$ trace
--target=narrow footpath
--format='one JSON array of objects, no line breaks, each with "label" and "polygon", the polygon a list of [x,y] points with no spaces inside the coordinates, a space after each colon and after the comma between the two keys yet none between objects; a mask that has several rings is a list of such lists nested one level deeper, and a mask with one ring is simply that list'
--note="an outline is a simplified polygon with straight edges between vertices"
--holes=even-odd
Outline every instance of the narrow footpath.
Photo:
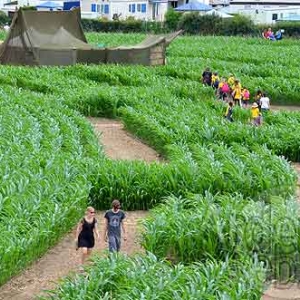
[{"label": "narrow footpath", "polygon": [[[74,229],[61,240],[56,246],[51,249],[41,258],[20,274],[16,276],[4,285],[0,287],[0,300],[33,300],[36,296],[41,295],[43,291],[55,288],[59,280],[69,274],[78,270],[79,260],[79,254],[74,248],[74,238],[75,226]],[[119,122],[114,120],[95,118],[88,118],[93,125],[101,143],[108,157],[114,159],[143,160],[148,162],[155,161],[161,161],[158,153],[129,134],[123,129],[123,125]],[[139,220],[145,218],[148,213],[144,211],[136,211],[132,212],[127,212],[126,227],[127,225],[127,241],[123,243],[122,252],[130,255],[143,250],[139,247],[137,229]],[[300,290],[298,286],[291,284],[283,286],[273,285],[263,295],[262,300],[300,300]],[[100,227],[100,233],[103,237],[103,218],[104,212],[98,212],[96,217],[99,221]],[[297,194],[300,202],[300,164],[294,164],[295,169],[298,171],[299,177]],[[95,248],[95,252],[101,251],[108,246],[104,241],[100,241]],[[273,110],[290,109],[280,107]],[[300,108],[295,109],[294,107],[290,110],[298,110]]]},{"label": "narrow footpath", "polygon": [[[74,236],[76,227],[74,223],[74,229],[66,235],[58,244],[47,252],[44,256],[34,263],[19,275],[16,276],[4,285],[0,287],[0,300],[33,300],[45,290],[53,289],[57,284],[58,280],[73,272],[77,272],[80,259],[79,252],[75,251],[74,242]],[[93,125],[101,143],[104,147],[105,153],[112,159],[143,160],[148,162],[161,160],[159,155],[152,149],[126,132],[120,122],[114,120],[95,118],[88,118]],[[127,216],[125,224],[127,228],[127,241],[122,244],[122,252],[130,255],[143,250],[139,247],[137,230],[138,226],[138,221],[146,217],[147,212],[143,211],[134,211],[132,212],[126,212]],[[104,212],[98,212],[96,216],[99,222],[100,236],[103,237],[104,221]],[[94,252],[99,252],[107,248],[108,244],[101,240],[96,244]]]}]

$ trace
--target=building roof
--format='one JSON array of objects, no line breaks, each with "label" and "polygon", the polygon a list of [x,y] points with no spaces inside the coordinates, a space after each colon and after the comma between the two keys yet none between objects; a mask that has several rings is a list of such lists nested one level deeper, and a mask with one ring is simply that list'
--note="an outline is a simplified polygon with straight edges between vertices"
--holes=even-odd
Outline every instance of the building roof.
[{"label": "building roof", "polygon": [[62,10],[63,6],[61,2],[48,1],[46,2],[41,3],[37,5],[36,4],[36,8],[48,8],[50,9],[61,8]]},{"label": "building roof", "polygon": [[5,3],[4,2],[3,6],[16,5],[18,5],[18,1],[13,1]]},{"label": "building roof", "polygon": [[194,2],[190,2],[177,7],[176,9],[175,7],[175,11],[208,11],[212,10],[212,6],[206,4],[201,2],[196,1]]},{"label": "building roof", "polygon": [[296,6],[300,5],[300,0],[230,0],[230,4],[233,5],[239,4],[244,5],[292,5]]}]

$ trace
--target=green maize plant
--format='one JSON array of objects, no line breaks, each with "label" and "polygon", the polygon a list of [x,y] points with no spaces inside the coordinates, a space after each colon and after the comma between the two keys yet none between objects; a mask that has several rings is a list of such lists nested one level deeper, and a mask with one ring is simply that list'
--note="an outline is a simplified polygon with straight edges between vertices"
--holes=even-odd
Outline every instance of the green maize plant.
[{"label": "green maize plant", "polygon": [[[168,147],[168,154],[169,162],[155,163],[116,161],[105,160],[93,178],[92,188],[90,196],[97,209],[106,209],[113,198],[122,199],[123,209],[132,210],[149,209],[160,203],[162,198],[172,195],[184,197],[191,193],[204,194],[208,191],[214,194],[233,193],[238,192],[247,198],[269,202],[272,197],[279,195],[286,197],[294,194],[296,186],[296,175],[290,165],[285,159],[275,156],[268,150],[262,147],[257,147],[256,151],[250,152],[246,147],[236,144],[231,147],[214,144],[209,148],[191,144],[191,151],[184,145],[175,145]],[[262,164],[257,162],[261,160],[265,162]]]},{"label": "green maize plant", "polygon": [[263,289],[262,282],[264,278],[264,273],[261,265],[256,260],[252,261],[246,259],[242,262],[227,260],[223,262],[217,262],[213,260],[208,260],[204,263],[195,263],[189,266],[178,264],[174,266],[164,261],[159,260],[153,254],[149,253],[145,256],[141,256],[133,258],[129,258],[124,256],[111,256],[107,258],[94,258],[95,265],[87,271],[89,276],[78,275],[73,278],[68,278],[63,282],[58,290],[50,292],[48,297],[42,297],[39,299],[62,299],[66,300],[87,299],[91,300],[96,299],[153,299],[235,299],[259,299]]},{"label": "green maize plant", "polygon": [[253,257],[258,256],[268,270],[275,276],[279,261],[284,258],[291,264],[298,263],[300,241],[299,228],[299,212],[298,204],[292,199],[286,201],[281,198],[273,198],[271,203],[255,202],[249,199],[245,199],[240,195],[225,195],[213,196],[209,193],[205,197],[197,195],[184,199],[170,197],[166,199],[165,203],[156,207],[149,218],[143,222],[142,243],[146,250],[152,252],[159,257],[171,259],[176,262],[190,263],[196,261],[204,261],[210,257],[224,261],[228,257],[242,260],[244,256]]},{"label": "green maize plant", "polygon": [[[267,91],[273,103],[299,104],[299,62],[295,55],[300,41],[288,40],[271,44],[258,39],[219,37],[194,37],[184,36],[175,40],[167,50],[167,65],[155,67],[110,65],[26,68],[28,67],[1,66],[0,161],[0,226],[2,234],[0,241],[0,283],[4,282],[43,253],[74,225],[88,203],[105,210],[113,198],[119,198],[126,209],[150,209],[163,202],[154,212],[155,218],[146,221],[143,245],[160,257],[166,257],[179,264],[175,266],[152,257],[131,259],[97,260],[89,273],[109,277],[110,282],[91,280],[81,276],[67,280],[65,287],[53,294],[60,299],[114,299],[122,295],[122,299],[155,299],[154,287],[161,287],[157,295],[159,299],[187,299],[191,295],[196,299],[256,299],[260,298],[262,279],[261,267],[249,260],[263,261],[269,277],[281,277],[281,261],[287,260],[293,268],[297,268],[298,226],[297,207],[290,197],[295,192],[296,176],[288,161],[300,161],[299,113],[269,113],[264,119],[263,126],[256,128],[250,124],[249,111],[235,108],[233,124],[224,119],[225,104],[217,101],[212,88],[202,86],[200,80],[203,69],[207,66],[227,77],[231,72],[254,94],[257,89]],[[163,157],[163,162],[147,164],[142,162],[112,161],[106,158],[92,130],[82,115],[118,118],[131,133],[158,151]],[[103,34],[89,33],[90,43],[111,46],[142,41],[145,35]],[[114,290],[111,284],[119,279],[120,290]],[[124,269],[115,271],[111,263]],[[142,272],[149,269],[149,277]],[[133,275],[126,278],[124,271]],[[170,289],[164,286],[170,282]]]},{"label": "green maize plant", "polygon": [[0,172],[1,176],[0,203],[1,236],[0,241],[0,285],[31,262],[39,257],[65,233],[71,228],[86,207],[90,188],[89,176],[97,164],[96,160],[100,153],[97,143],[92,131],[77,113],[49,99],[43,99],[29,92],[20,91],[5,86],[0,90],[1,96],[1,114],[0,118],[1,136],[0,140],[1,156]]}]

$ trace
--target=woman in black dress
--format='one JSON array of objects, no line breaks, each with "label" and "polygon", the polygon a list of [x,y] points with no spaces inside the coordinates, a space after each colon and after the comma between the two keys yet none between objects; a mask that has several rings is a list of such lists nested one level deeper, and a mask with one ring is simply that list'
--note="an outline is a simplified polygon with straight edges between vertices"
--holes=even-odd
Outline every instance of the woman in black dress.
[{"label": "woman in black dress", "polygon": [[85,261],[91,253],[93,247],[94,247],[95,243],[95,239],[94,234],[99,240],[99,232],[97,226],[97,221],[95,217],[95,209],[92,207],[88,207],[86,211],[86,213],[84,217],[79,223],[77,227],[75,239],[76,247],[76,249],[81,249],[81,264],[83,265]]}]

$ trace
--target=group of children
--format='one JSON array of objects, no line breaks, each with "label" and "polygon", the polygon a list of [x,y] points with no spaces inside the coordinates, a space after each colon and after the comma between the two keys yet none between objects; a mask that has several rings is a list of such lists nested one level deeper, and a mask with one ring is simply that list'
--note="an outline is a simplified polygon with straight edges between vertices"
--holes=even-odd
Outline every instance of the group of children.
[{"label": "group of children", "polygon": [[[262,117],[266,115],[270,108],[270,100],[268,96],[264,93],[259,90],[255,94],[254,98],[254,102],[252,103],[251,110],[251,121],[254,126],[258,126],[262,125]],[[229,101],[224,116],[228,121],[233,122],[233,116],[232,118],[234,103],[231,101]]]},{"label": "group of children", "polygon": [[211,86],[215,90],[216,96],[219,99],[228,102],[231,100],[234,102],[234,105],[238,105],[242,107],[248,107],[250,99],[250,93],[246,86],[242,87],[240,81],[233,76],[235,75],[230,74],[227,80],[225,77],[220,77],[217,72],[211,72],[209,68],[206,68],[202,75],[202,84]]},{"label": "group of children", "polygon": [[[222,77],[220,78],[217,72],[212,72],[210,68],[206,68],[202,74],[202,84],[210,86],[215,90],[216,98],[228,103],[226,111],[224,116],[228,121],[233,122],[233,110],[234,106],[239,106],[244,108],[248,108],[250,101],[250,93],[247,87],[241,85],[240,80],[236,79],[233,74],[230,74],[228,78]],[[259,90],[256,93],[254,97],[254,101],[251,107],[251,117],[253,125],[258,126],[262,124],[262,114],[269,110],[270,103],[270,99],[264,93]]]}]

